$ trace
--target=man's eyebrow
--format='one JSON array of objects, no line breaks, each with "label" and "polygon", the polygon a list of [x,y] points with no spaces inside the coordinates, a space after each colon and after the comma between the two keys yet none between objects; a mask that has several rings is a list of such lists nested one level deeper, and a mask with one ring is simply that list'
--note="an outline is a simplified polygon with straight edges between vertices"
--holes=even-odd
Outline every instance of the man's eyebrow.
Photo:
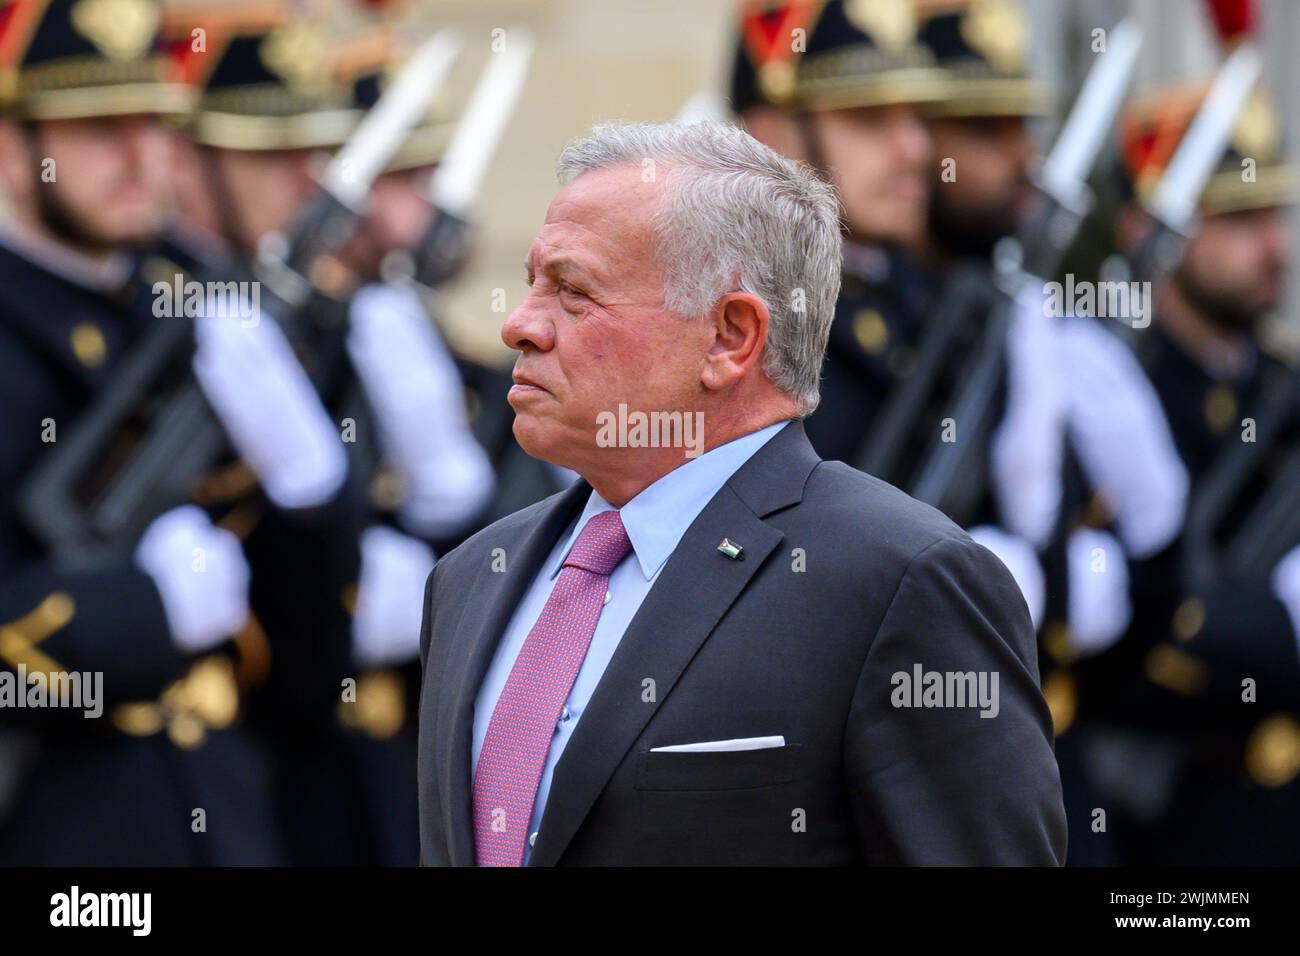
[{"label": "man's eyebrow", "polygon": [[[591,270],[566,254],[552,257],[541,257],[542,261],[536,266],[537,270],[552,272],[568,271],[574,273],[589,281],[597,281],[597,278]],[[525,269],[533,268],[532,257],[525,261]]]}]

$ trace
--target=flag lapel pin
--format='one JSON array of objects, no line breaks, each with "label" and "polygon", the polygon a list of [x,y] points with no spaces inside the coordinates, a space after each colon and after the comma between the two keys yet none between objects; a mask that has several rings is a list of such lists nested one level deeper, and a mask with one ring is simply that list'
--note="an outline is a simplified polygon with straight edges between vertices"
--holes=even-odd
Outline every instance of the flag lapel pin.
[{"label": "flag lapel pin", "polygon": [[733,560],[743,560],[743,547],[739,545],[734,544],[724,537],[717,546],[717,550]]}]

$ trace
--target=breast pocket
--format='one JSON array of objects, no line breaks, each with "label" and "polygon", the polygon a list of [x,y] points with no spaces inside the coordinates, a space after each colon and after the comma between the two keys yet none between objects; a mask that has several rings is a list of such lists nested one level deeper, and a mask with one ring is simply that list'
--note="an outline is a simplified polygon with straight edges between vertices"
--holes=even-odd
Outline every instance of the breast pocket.
[{"label": "breast pocket", "polygon": [[708,752],[661,752],[643,751],[638,754],[635,785],[638,790],[657,791],[709,791],[754,789],[787,783],[795,778],[802,745],[793,745],[752,750]]}]

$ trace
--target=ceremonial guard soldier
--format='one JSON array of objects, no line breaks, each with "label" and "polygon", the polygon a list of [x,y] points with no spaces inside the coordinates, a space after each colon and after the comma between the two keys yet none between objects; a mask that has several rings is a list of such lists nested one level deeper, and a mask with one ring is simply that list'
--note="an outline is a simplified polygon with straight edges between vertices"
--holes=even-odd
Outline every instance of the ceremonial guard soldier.
[{"label": "ceremonial guard soldier", "polygon": [[123,549],[104,552],[63,550],[39,530],[65,517],[21,510],[32,474],[61,451],[103,390],[119,379],[135,344],[153,321],[152,298],[133,276],[137,250],[160,234],[169,200],[169,133],[158,117],[185,114],[193,97],[156,50],[160,8],[150,0],[19,0],[0,4],[0,166],[7,202],[0,248],[0,385],[5,413],[0,422],[3,497],[0,508],[0,681],[23,694],[38,686],[52,692],[80,677],[80,698],[57,709],[16,708],[14,695],[0,695],[0,730],[5,740],[0,859],[5,864],[267,864],[281,860],[260,758],[244,731],[236,678],[244,659],[229,638],[250,632],[249,567],[235,535],[215,525],[204,511],[186,504],[164,512]]},{"label": "ceremonial guard soldier", "polygon": [[[372,186],[364,216],[352,238],[333,260],[329,282],[334,295],[346,302],[346,368],[332,398],[335,414],[355,427],[352,464],[367,492],[366,526],[361,536],[362,572],[355,598],[351,650],[356,692],[337,703],[331,722],[322,724],[303,798],[317,809],[310,817],[285,820],[294,862],[311,864],[415,865],[417,858],[415,711],[419,688],[418,643],[422,588],[438,553],[453,546],[482,523],[496,488],[491,461],[471,429],[471,416],[481,415],[481,401],[464,380],[496,373],[452,354],[434,317],[438,291],[419,282],[422,244],[439,213],[430,202],[429,180],[456,125],[442,100],[410,134]],[[379,28],[342,40],[334,50],[336,72],[359,111],[373,109],[407,52],[390,28]],[[325,790],[333,796],[326,800],[313,799],[310,792]]]},{"label": "ceremonial guard soldier", "polygon": [[[1078,706],[1071,664],[1078,654],[1113,643],[1130,623],[1130,605],[1120,543],[1110,529],[1093,526],[1094,489],[1078,457],[1093,462],[1098,431],[1142,447],[1142,464],[1169,460],[1172,446],[1141,368],[1121,342],[1091,319],[1051,311],[1047,291],[1073,236],[1047,236],[1057,246],[1045,263],[1050,271],[1016,287],[1014,267],[1042,251],[1026,249],[1051,197],[1052,160],[1036,160],[1027,120],[1048,112],[1047,90],[1027,72],[1028,28],[1019,5],[1002,0],[972,0],[938,7],[919,30],[947,79],[945,97],[924,107],[935,148],[927,228],[919,254],[945,286],[936,314],[955,308],[965,326],[952,336],[949,362],[936,373],[934,396],[917,417],[920,427],[933,431],[941,417],[957,406],[961,384],[991,346],[1001,350],[996,376],[987,383],[996,426],[978,431],[970,421],[953,421],[959,440],[979,442],[968,471],[955,477],[973,491],[948,497],[966,502],[958,519],[1013,572],[1039,631],[1042,686],[1052,712],[1071,834],[1070,862],[1083,865],[1116,862],[1112,847],[1089,829],[1096,798],[1089,788],[1071,730]],[[1180,508],[1181,485],[1151,479],[1151,490],[1167,492],[1165,502],[1141,508],[1144,525],[1128,519],[1124,529],[1135,548],[1149,554],[1153,534],[1168,542],[1173,527],[1163,518]],[[1080,96],[1067,125],[1109,132],[1115,116]],[[957,445],[931,443],[933,457],[957,453]],[[1102,381],[1112,400],[1100,406],[1091,394]],[[1109,418],[1119,404],[1130,410],[1119,423]],[[1098,556],[1115,555],[1115,567],[1101,567]],[[996,309],[1011,310],[1006,323],[995,322]],[[984,300],[982,290],[996,288],[1004,294]],[[1080,188],[1091,169],[1082,162]],[[1127,520],[1137,502],[1124,501]],[[1114,63],[1096,69],[1123,70]]]},{"label": "ceremonial guard soldier", "polygon": [[[1239,113],[1234,134],[1200,197],[1200,219],[1177,266],[1155,289],[1154,321],[1135,333],[1137,349],[1173,436],[1178,461],[1190,479],[1190,496],[1172,542],[1151,555],[1129,556],[1133,598],[1132,624],[1121,641],[1078,665],[1080,718],[1088,722],[1091,776],[1126,862],[1205,864],[1296,864],[1300,835],[1300,545],[1295,504],[1300,495],[1300,413],[1296,369],[1270,353],[1263,341],[1263,318],[1278,304],[1291,244],[1285,217],[1297,194],[1297,169],[1283,155],[1276,119],[1266,97],[1257,90]],[[1144,203],[1207,94],[1202,84],[1155,92],[1132,101],[1122,128],[1125,183],[1132,198]],[[1132,252],[1143,230],[1144,216],[1134,202],[1119,217],[1120,246]],[[1111,447],[1112,459],[1129,454],[1129,448]]]},{"label": "ceremonial guard soldier", "polygon": [[[404,669],[414,658],[418,640],[419,594],[438,548],[458,540],[484,512],[493,490],[492,466],[469,430],[456,368],[411,288],[378,281],[383,254],[417,244],[431,217],[412,190],[420,169],[434,163],[450,132],[446,117],[431,117],[410,135],[372,186],[351,241],[336,254],[320,260],[310,276],[314,289],[299,318],[323,330],[318,348],[299,352],[342,434],[357,492],[349,501],[345,518],[322,525],[318,549],[360,553],[360,569],[351,580],[302,582],[330,636],[344,628],[346,656],[292,657],[289,667],[270,667],[265,725],[275,746],[279,819],[291,862],[301,864],[414,864],[414,751],[404,744],[407,711],[415,705]],[[313,197],[323,155],[344,143],[400,65],[392,35],[385,30],[341,42],[318,23],[293,19],[261,3],[236,18],[228,8],[214,8],[196,20],[178,20],[177,40],[197,28],[206,31],[210,61],[191,56],[203,92],[187,130],[191,143],[177,166],[182,215],[173,245],[218,250],[208,264],[255,258],[270,236],[286,232]],[[270,553],[285,558],[297,528],[258,526]],[[313,688],[310,700],[277,687],[276,674]],[[297,629],[290,637],[307,654],[321,632]]]},{"label": "ceremonial guard soldier", "polygon": [[851,461],[870,438],[872,426],[898,382],[911,372],[914,343],[931,300],[930,284],[907,249],[916,247],[924,229],[932,146],[918,108],[943,96],[943,75],[918,37],[919,20],[915,0],[830,0],[826,2],[748,3],[743,11],[730,91],[731,105],[751,135],[784,154],[810,163],[835,185],[843,203],[847,238],[840,295],[830,335],[819,409],[805,421],[809,437],[823,458]]}]

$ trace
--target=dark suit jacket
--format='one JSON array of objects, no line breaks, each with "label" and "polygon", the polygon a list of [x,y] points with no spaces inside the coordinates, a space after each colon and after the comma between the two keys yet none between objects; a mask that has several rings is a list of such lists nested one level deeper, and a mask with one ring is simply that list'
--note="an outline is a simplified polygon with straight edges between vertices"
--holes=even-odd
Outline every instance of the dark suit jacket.
[{"label": "dark suit jacket", "polygon": [[[797,422],[781,430],[733,476],[688,529],[624,635],[557,766],[530,864],[1060,864],[1065,856],[1065,821],[1049,713],[1039,689],[1034,637],[1024,600],[1002,564],[936,511],[841,463],[820,461]],[[427,582],[421,649],[423,676],[419,734],[420,861],[426,865],[472,865],[471,742],[475,698],[504,628],[547,554],[580,513],[591,488],[583,482],[487,527],[441,560]],[[997,672],[1000,712],[990,720],[973,708],[898,708],[891,703],[896,672],[911,674],[918,663],[927,671]],[[783,734],[785,747],[716,753],[649,752],[665,745]],[[732,560],[715,549],[724,536],[743,546],[744,560]],[[505,556],[506,570],[493,572],[493,560]]]}]

